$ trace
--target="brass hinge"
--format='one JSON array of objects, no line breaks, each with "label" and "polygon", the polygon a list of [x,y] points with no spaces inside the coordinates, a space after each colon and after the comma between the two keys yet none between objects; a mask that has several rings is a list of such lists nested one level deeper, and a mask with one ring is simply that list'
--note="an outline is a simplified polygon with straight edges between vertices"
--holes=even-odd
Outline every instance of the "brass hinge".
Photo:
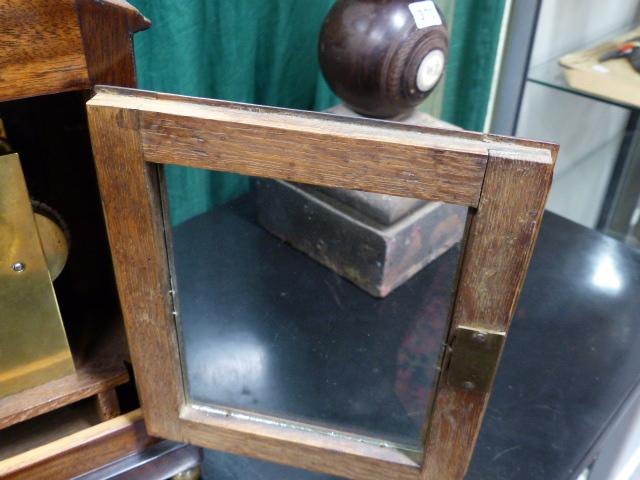
[{"label": "brass hinge", "polygon": [[487,393],[491,390],[505,338],[505,333],[499,332],[485,331],[462,326],[457,328],[455,335],[452,342],[449,364],[447,371],[447,384],[451,386],[480,393]]}]

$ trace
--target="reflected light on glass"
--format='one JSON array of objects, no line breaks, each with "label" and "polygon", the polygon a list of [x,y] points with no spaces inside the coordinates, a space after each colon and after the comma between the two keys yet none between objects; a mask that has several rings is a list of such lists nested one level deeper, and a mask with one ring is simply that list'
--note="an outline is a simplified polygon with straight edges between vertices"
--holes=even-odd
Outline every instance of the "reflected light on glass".
[{"label": "reflected light on glass", "polygon": [[266,360],[267,356],[266,352],[261,344],[257,342],[247,342],[245,343],[236,343],[233,350],[222,358],[218,358],[217,365],[220,371],[225,372],[231,372],[233,378],[230,385],[236,385],[240,383],[254,384],[259,383],[263,380],[263,376],[266,370]]},{"label": "reflected light on glass", "polygon": [[222,401],[232,401],[240,391],[264,391],[269,382],[267,373],[268,369],[268,353],[259,339],[246,332],[239,332],[228,335],[225,343],[216,345],[211,348],[201,348],[192,359],[193,370],[192,381],[204,381],[217,391]]},{"label": "reflected light on glass", "polygon": [[607,293],[612,294],[618,293],[622,287],[622,281],[614,263],[612,258],[606,254],[598,259],[592,281],[595,286]]}]

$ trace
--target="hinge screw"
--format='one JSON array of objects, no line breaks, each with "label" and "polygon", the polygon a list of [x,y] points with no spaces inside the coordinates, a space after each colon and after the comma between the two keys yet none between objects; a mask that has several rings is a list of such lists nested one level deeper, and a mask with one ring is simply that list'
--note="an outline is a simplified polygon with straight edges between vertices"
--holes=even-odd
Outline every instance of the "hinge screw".
[{"label": "hinge screw", "polygon": [[471,390],[475,389],[475,385],[474,383],[470,381],[467,381],[462,384],[463,388],[467,390]]},{"label": "hinge screw", "polygon": [[482,342],[484,342],[486,339],[486,334],[479,332],[475,332],[472,337],[475,341]]}]

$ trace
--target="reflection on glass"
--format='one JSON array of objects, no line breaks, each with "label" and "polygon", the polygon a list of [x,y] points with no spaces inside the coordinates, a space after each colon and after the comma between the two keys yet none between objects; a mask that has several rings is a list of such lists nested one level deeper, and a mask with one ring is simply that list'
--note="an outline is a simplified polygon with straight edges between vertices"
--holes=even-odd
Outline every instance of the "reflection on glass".
[{"label": "reflection on glass", "polygon": [[[419,450],[422,430],[437,369],[459,251],[458,243],[381,299],[294,247],[285,230],[293,228],[301,231],[318,222],[319,230],[303,232],[315,246],[319,231],[324,232],[320,250],[341,247],[326,239],[334,221],[278,191],[256,194],[254,180],[252,192],[173,227],[175,265],[180,303],[179,328],[187,394],[191,403],[230,408],[302,422],[357,435],[365,435]],[[261,223],[265,214],[278,216],[277,209],[302,212],[307,216],[269,229],[283,231],[272,234]],[[407,250],[416,249],[426,238],[415,224],[409,235],[401,238]],[[456,219],[447,217],[438,224],[442,230],[462,222],[466,209],[456,207]],[[355,240],[343,246],[345,252],[373,248]],[[381,242],[388,249],[400,249],[392,237]],[[350,212],[356,222],[363,221],[351,205],[339,213]],[[258,196],[267,210],[259,214]]]}]

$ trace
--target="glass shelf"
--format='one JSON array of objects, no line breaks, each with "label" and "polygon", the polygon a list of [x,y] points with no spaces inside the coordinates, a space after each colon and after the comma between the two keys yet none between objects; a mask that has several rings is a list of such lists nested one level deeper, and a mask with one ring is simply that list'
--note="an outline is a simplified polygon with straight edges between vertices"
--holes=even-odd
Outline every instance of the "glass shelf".
[{"label": "glass shelf", "polygon": [[559,57],[542,63],[530,69],[527,80],[531,82],[553,88],[562,91],[599,101],[612,105],[634,110],[638,110],[638,107],[628,103],[601,96],[577,89],[569,85],[563,73],[563,68],[559,63]]},{"label": "glass shelf", "polygon": [[632,31],[638,25],[629,25],[596,39],[581,46],[577,46],[569,51],[529,68],[526,81],[533,83],[624,109],[630,112],[626,127],[604,147],[593,152],[583,160],[584,165],[597,156],[606,155],[605,150],[610,150],[617,143],[619,147],[611,172],[607,174],[608,184],[600,209],[599,218],[595,225],[596,229],[635,246],[638,240],[635,236],[635,221],[640,195],[637,179],[640,174],[640,106],[576,88],[568,83],[564,73],[565,67],[561,66],[559,60],[568,53],[590,49]]},{"label": "glass shelf", "polygon": [[[564,68],[559,63],[560,58],[567,53],[553,58],[530,68],[526,79],[531,82],[553,88],[559,90],[606,103],[612,105],[633,110],[640,110],[638,106],[578,89],[569,85],[563,72]],[[622,35],[632,30],[635,26],[629,26],[622,29],[608,34],[580,47],[571,50],[574,52],[589,49]]]}]

